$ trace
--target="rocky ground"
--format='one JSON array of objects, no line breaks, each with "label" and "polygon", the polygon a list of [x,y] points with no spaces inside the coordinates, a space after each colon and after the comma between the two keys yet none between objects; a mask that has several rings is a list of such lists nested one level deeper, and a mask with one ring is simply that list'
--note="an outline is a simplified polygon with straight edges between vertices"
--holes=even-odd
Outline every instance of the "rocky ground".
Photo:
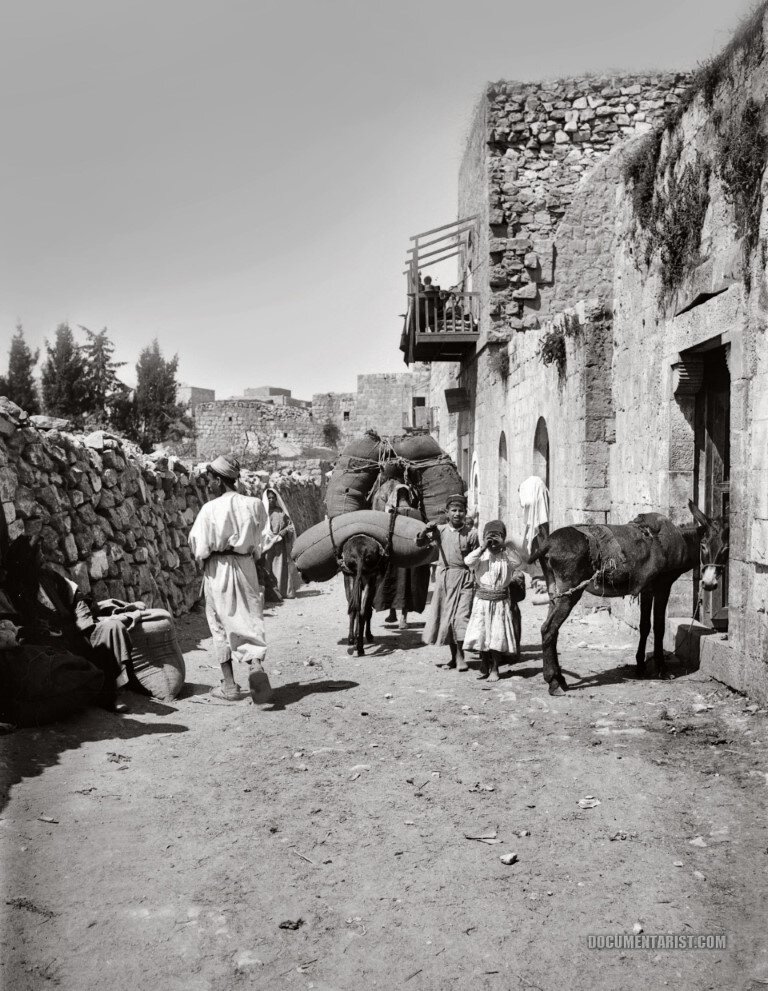
[{"label": "rocky ground", "polygon": [[[602,613],[579,613],[563,628],[562,660],[572,692],[551,700],[542,681],[537,632],[546,608],[524,604],[525,659],[495,686],[434,666],[435,651],[421,647],[417,622],[403,633],[374,624],[382,636],[366,658],[349,657],[340,639],[346,625],[343,593],[339,581],[311,588],[270,614],[268,671],[277,690],[271,710],[208,701],[206,693],[219,676],[206,649],[207,628],[200,614],[179,621],[190,681],[185,697],[170,706],[130,698],[131,712],[123,717],[95,711],[66,724],[15,733],[0,740],[6,798],[0,820],[3,853],[2,986],[8,989],[223,991],[227,989],[493,989],[762,988],[767,986],[768,754],[765,712],[714,682],[677,667],[674,682],[639,682],[631,678],[632,637]],[[590,949],[589,934],[631,934],[641,927],[644,934],[727,934],[727,949]]]}]

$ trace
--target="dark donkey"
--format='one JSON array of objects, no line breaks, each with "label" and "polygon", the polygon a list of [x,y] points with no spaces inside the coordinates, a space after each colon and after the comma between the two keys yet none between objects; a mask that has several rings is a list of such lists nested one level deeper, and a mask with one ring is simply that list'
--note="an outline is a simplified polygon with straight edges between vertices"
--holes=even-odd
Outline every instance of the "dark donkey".
[{"label": "dark donkey", "polygon": [[542,627],[543,673],[551,695],[562,695],[567,687],[559,665],[557,647],[559,630],[584,592],[606,597],[641,596],[640,638],[636,658],[638,677],[646,674],[645,651],[653,614],[654,647],[653,660],[658,676],[665,674],[663,644],[666,610],[672,585],[683,574],[697,566],[701,566],[701,587],[709,592],[718,586],[718,573],[727,563],[729,533],[727,520],[710,520],[690,500],[688,504],[696,522],[689,526],[676,526],[664,515],[653,513],[642,514],[626,525],[574,525],[560,528],[551,534],[530,561],[540,560],[550,598],[549,612]]},{"label": "dark donkey", "polygon": [[364,656],[363,637],[368,645],[374,642],[370,627],[374,601],[379,580],[386,570],[387,558],[385,550],[377,540],[365,535],[351,536],[344,544],[340,558],[340,564],[344,575],[345,589],[348,604],[349,624],[348,642],[350,647],[356,646],[357,656]]}]

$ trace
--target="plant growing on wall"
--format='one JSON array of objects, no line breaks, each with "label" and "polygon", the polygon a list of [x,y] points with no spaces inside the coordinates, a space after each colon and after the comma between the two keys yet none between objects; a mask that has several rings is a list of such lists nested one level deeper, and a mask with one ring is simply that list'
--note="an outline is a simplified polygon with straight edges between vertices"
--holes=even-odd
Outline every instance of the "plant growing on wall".
[{"label": "plant growing on wall", "polygon": [[557,370],[559,379],[562,383],[565,378],[567,367],[567,360],[566,339],[571,338],[577,338],[581,333],[582,328],[578,315],[574,313],[565,313],[559,322],[543,336],[539,350],[539,358],[544,365],[554,365]]},{"label": "plant growing on wall", "polygon": [[330,418],[323,424],[322,430],[323,442],[325,446],[332,448],[337,448],[341,435],[341,431],[338,425]]},{"label": "plant growing on wall", "polygon": [[274,428],[262,426],[255,429],[248,429],[245,435],[243,447],[239,450],[232,449],[230,452],[240,461],[242,467],[255,471],[261,470],[274,466],[279,452],[275,437]]},{"label": "plant growing on wall", "polygon": [[565,332],[563,327],[557,326],[543,336],[539,352],[540,361],[545,365],[554,365],[557,370],[559,379],[564,380],[566,371],[566,353]]},{"label": "plant growing on wall", "polygon": [[496,374],[502,381],[507,382],[510,371],[510,358],[507,343],[500,346],[489,349],[489,366],[492,372]]}]

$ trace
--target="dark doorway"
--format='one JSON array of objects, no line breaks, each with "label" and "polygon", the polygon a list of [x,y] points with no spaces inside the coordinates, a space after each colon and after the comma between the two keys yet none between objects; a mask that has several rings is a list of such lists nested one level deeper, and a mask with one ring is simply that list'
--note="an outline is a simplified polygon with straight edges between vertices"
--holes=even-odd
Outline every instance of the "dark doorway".
[{"label": "dark doorway", "polygon": [[[728,365],[728,345],[703,352],[703,379],[702,386],[696,397],[696,431],[695,500],[711,518],[729,516],[730,476],[730,375]],[[728,613],[728,567],[723,570],[718,588],[713,592],[703,594],[702,622],[718,629],[727,629]]]},{"label": "dark doorway", "polygon": [[533,466],[533,474],[541,478],[544,482],[551,496],[550,473],[550,464],[548,430],[545,419],[540,417],[537,423],[534,439]]},{"label": "dark doorway", "polygon": [[498,458],[498,515],[500,519],[506,522],[508,503],[509,473],[507,446],[505,434],[502,430],[499,441]]}]

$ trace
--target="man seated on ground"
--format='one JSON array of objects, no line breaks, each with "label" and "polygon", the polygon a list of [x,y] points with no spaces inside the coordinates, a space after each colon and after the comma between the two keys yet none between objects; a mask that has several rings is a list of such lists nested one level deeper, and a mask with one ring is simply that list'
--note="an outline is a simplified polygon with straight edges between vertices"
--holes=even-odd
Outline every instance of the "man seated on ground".
[{"label": "man seated on ground", "polygon": [[20,537],[12,544],[8,553],[7,576],[10,595],[21,623],[18,635],[20,642],[63,647],[93,663],[106,676],[102,707],[117,711],[125,711],[127,707],[116,702],[116,689],[128,684],[131,641],[125,620],[116,615],[100,615],[99,608],[81,593],[77,584],[51,565],[43,565],[38,544],[26,537]]}]

